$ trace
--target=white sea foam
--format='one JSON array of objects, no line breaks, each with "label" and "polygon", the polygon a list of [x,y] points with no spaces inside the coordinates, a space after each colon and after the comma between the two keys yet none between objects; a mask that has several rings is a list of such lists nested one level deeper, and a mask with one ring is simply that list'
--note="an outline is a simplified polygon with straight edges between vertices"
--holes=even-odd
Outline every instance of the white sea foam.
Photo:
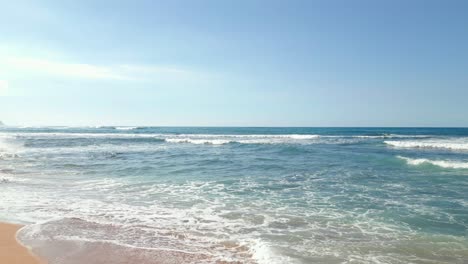
[{"label": "white sea foam", "polygon": [[215,139],[201,139],[181,138],[168,138],[164,141],[171,143],[183,143],[202,144],[207,144],[218,145],[227,144],[231,142],[232,141],[227,140]]},{"label": "white sea foam", "polygon": [[279,135],[280,138],[283,137],[295,139],[313,139],[321,137],[318,135],[303,135],[297,134],[293,134],[291,135]]},{"label": "white sea foam", "polygon": [[3,174],[1,171],[0,174],[0,184],[14,183],[23,182],[27,182],[28,180],[28,179],[20,177],[16,177],[12,175],[8,174]]},{"label": "white sea foam", "polygon": [[321,137],[320,135],[310,134],[180,134],[176,135],[164,134],[157,134],[160,136],[180,137],[201,138],[257,138],[255,139],[262,138],[279,138],[288,139],[286,138],[293,139],[313,139]]},{"label": "white sea foam", "polygon": [[425,164],[429,164],[440,167],[445,168],[464,169],[468,169],[468,162],[459,161],[443,160],[433,160],[421,158],[417,159],[400,156],[396,156],[399,158],[404,160],[410,165],[416,165],[414,166]]},{"label": "white sea foam", "polygon": [[0,136],[14,138],[153,138],[159,135],[157,134],[141,134],[119,133],[75,133],[53,132],[49,133],[43,132],[37,132],[39,133],[33,132],[35,133],[1,133]]},{"label": "white sea foam", "polygon": [[395,147],[400,148],[433,148],[438,149],[461,150],[468,150],[468,141],[465,139],[440,139],[438,140],[430,140],[398,141],[384,141],[385,144]]},{"label": "white sea foam", "polygon": [[22,144],[18,142],[11,141],[11,139],[6,136],[0,136],[0,159],[6,159],[17,158],[19,153],[23,148]]},{"label": "white sea foam", "polygon": [[296,134],[276,135],[263,135],[259,134],[243,135],[229,135],[199,134],[182,134],[180,135],[170,135],[170,137],[165,139],[166,142],[175,143],[181,143],[204,144],[221,145],[230,143],[251,144],[278,144],[292,142],[306,142],[309,140],[321,137],[317,135],[300,135]]},{"label": "white sea foam", "polygon": [[114,129],[121,130],[133,130],[139,128],[137,127],[117,127]]},{"label": "white sea foam", "polygon": [[0,152],[0,160],[4,160],[9,159],[18,158],[19,156],[18,154],[14,153],[4,153]]},{"label": "white sea foam", "polygon": [[312,143],[305,141],[305,142],[301,139],[297,140],[298,139],[286,138],[259,138],[245,137],[243,138],[239,137],[229,138],[225,137],[216,139],[214,138],[200,138],[194,137],[196,138],[166,138],[165,141],[171,143],[182,143],[201,144],[222,145],[231,143],[246,144],[276,144],[297,143]]},{"label": "white sea foam", "polygon": [[291,263],[298,263],[289,257],[280,255],[275,253],[274,249],[270,245],[259,239],[258,239],[251,243],[250,250],[251,253],[253,258],[257,263],[262,264],[270,264]]},{"label": "white sea foam", "polygon": [[11,177],[3,176],[0,175],[0,184],[5,183],[9,183],[13,180],[12,179]]},{"label": "white sea foam", "polygon": [[[271,193],[269,199],[251,199],[246,203],[231,193],[232,191],[251,192],[259,187],[258,183],[246,181],[234,186],[223,184],[213,181],[188,181],[182,184],[161,183],[157,184],[136,184],[132,181],[120,178],[106,179],[99,178],[92,180],[87,179],[70,185],[65,189],[50,193],[50,186],[43,190],[35,186],[31,186],[36,191],[26,192],[19,192],[11,188],[0,194],[0,213],[13,216],[31,222],[45,222],[36,226],[28,226],[20,232],[19,239],[31,245],[28,240],[45,240],[49,243],[59,240],[84,241],[103,241],[125,246],[160,250],[167,249],[172,251],[197,252],[213,256],[220,260],[230,259],[243,263],[251,256],[256,263],[295,263],[295,256],[314,257],[319,263],[338,262],[359,250],[368,251],[369,249],[379,254],[385,254],[382,250],[382,241],[395,241],[400,238],[421,243],[420,237],[405,236],[402,232],[402,227],[372,219],[371,214],[363,213],[355,223],[343,223],[339,220],[356,213],[330,209],[312,208],[308,213],[301,208],[274,207],[278,194]],[[318,196],[311,196],[314,204],[328,203],[326,197]],[[412,255],[407,258],[403,254],[401,262],[410,262]],[[348,250],[350,241],[356,245],[356,249]],[[297,241],[291,238],[298,238],[298,233],[302,237]],[[63,219],[51,222],[54,217]],[[187,208],[179,205],[190,204]],[[244,255],[246,249],[250,255]],[[311,262],[296,260],[301,263]],[[283,232],[291,235],[285,236]],[[266,238],[261,237],[264,233]]]},{"label": "white sea foam", "polygon": [[[115,130],[123,132],[109,133],[95,133],[89,132],[77,133],[55,132],[24,132],[0,133],[1,137],[26,138],[151,138],[168,139],[167,142],[178,143],[211,144],[211,142],[201,142],[196,140],[224,140],[232,142],[236,141],[239,143],[248,143],[252,140],[250,143],[277,143],[300,142],[311,142],[318,139],[348,139],[352,138],[363,139],[407,138],[422,138],[428,136],[420,135],[409,136],[405,135],[377,135],[373,136],[367,135],[328,135],[306,134],[177,134],[155,133],[131,133],[125,132],[137,129],[139,127],[116,127]],[[213,142],[215,145],[220,143]]]},{"label": "white sea foam", "polygon": [[[16,151],[15,142],[25,143],[24,150],[19,152],[19,158],[0,162],[13,169],[5,178],[5,184],[0,184],[0,216],[13,222],[32,223],[45,222],[30,232],[33,239],[43,236],[47,239],[114,243],[126,247],[204,253],[222,260],[244,263],[252,257],[256,263],[294,263],[295,259],[301,263],[343,263],[353,261],[361,263],[410,263],[422,254],[424,263],[439,257],[449,256],[458,260],[466,255],[466,241],[452,235],[435,240],[401,221],[387,221],[389,215],[381,214],[380,205],[387,206],[392,211],[395,207],[408,208],[413,217],[420,209],[424,218],[428,212],[438,219],[446,216],[446,212],[427,203],[413,203],[415,190],[421,186],[406,182],[390,180],[391,188],[383,184],[367,184],[367,179],[349,185],[346,176],[367,175],[369,162],[352,170],[350,166],[352,159],[339,168],[330,165],[341,164],[344,148],[334,153],[324,145],[326,152],[302,154],[298,160],[289,155],[268,156],[261,150],[280,149],[274,146],[264,147],[233,148],[213,147],[211,151],[196,155],[207,148],[182,144],[290,144],[339,144],[349,142],[383,142],[382,136],[328,136],[291,134],[270,135],[150,134],[130,134],[130,132],[101,130],[107,134],[93,133],[76,134],[66,133],[11,133],[6,139],[8,153]],[[132,138],[147,137],[155,140],[79,140],[88,137]],[[294,174],[280,177],[283,171],[272,166],[272,170],[257,171],[270,164],[283,166]],[[116,152],[115,158],[96,159],[94,152]],[[450,214],[452,224],[464,226],[463,218]],[[119,155],[132,151],[150,151],[151,155]],[[341,207],[341,201],[348,200],[360,206]],[[437,200],[441,197],[429,196],[416,199]],[[454,251],[447,251],[446,241],[452,243]],[[429,253],[419,252],[421,247],[434,249]],[[463,193],[463,189],[452,182],[455,191]],[[217,166],[210,168],[204,161],[213,162]],[[460,204],[465,205],[463,195],[459,195]],[[28,226],[18,236],[27,234]],[[59,221],[49,222],[57,216]],[[389,254],[394,254],[395,258],[389,259]],[[17,182],[24,178],[26,182]]]},{"label": "white sea foam", "polygon": [[[84,138],[88,137],[92,138],[96,137],[99,138],[143,138],[152,137],[175,138],[287,138],[292,139],[303,140],[319,138],[319,135],[308,135],[292,134],[274,135],[252,134],[240,135],[242,134],[173,134],[151,133],[140,134],[128,133],[82,133],[46,132],[31,132],[29,133],[0,133],[0,136],[17,137],[42,137],[46,138],[53,137],[76,138]],[[123,130],[129,130],[136,129],[136,127],[125,127],[116,129]]]},{"label": "white sea foam", "polygon": [[[349,137],[362,138],[378,139],[397,138],[428,138],[431,136],[427,135],[410,135],[392,134],[387,134],[383,135],[354,135]],[[341,137],[340,135],[339,137]]]},{"label": "white sea foam", "polygon": [[[299,134],[209,134],[175,134],[153,133],[105,133],[76,133],[54,132],[33,132],[27,133],[0,133],[0,138],[9,138],[9,141],[35,139],[48,139],[52,138],[57,139],[85,139],[89,138],[110,139],[152,139],[164,141],[170,143],[186,143],[195,144],[222,145],[231,143],[248,144],[309,144],[320,143],[341,144],[354,143],[368,139],[378,139],[383,137],[381,136],[349,135],[345,136],[333,135]],[[134,129],[137,127],[124,127],[115,129],[128,130]],[[410,141],[385,141],[388,142],[408,142]],[[393,135],[391,136],[404,137],[404,135]],[[0,150],[2,146],[2,142],[0,142]]]}]

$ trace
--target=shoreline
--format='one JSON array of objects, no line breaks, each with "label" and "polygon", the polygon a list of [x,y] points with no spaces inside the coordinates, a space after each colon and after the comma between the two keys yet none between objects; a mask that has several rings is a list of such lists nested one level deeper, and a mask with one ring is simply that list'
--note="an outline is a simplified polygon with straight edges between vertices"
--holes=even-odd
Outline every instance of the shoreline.
[{"label": "shoreline", "polygon": [[16,233],[24,226],[16,224],[0,222],[0,263],[17,264],[46,264],[46,262],[35,255],[27,248],[18,242],[16,238]]}]

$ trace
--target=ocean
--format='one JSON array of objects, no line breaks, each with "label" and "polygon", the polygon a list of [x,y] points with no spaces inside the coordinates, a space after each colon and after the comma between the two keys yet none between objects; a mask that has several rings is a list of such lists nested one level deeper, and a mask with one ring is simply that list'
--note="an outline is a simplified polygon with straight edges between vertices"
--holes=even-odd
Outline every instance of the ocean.
[{"label": "ocean", "polygon": [[0,132],[0,220],[25,224],[18,234],[18,240],[52,263],[303,263],[468,263],[468,128],[264,128],[172,127],[1,127]]}]

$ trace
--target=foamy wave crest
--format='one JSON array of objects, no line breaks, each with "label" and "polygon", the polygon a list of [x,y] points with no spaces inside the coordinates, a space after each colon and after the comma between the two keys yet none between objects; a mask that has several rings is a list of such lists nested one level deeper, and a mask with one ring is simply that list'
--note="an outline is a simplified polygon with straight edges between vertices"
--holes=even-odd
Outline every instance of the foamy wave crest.
[{"label": "foamy wave crest", "polygon": [[468,142],[460,140],[456,139],[458,140],[443,140],[421,141],[384,141],[385,144],[395,147],[402,148],[432,148],[439,149],[462,150],[468,150]]},{"label": "foamy wave crest", "polygon": [[416,166],[424,164],[429,164],[440,167],[445,168],[464,169],[468,169],[468,162],[457,161],[443,160],[433,160],[421,158],[420,159],[416,159],[400,156],[396,156],[400,159],[405,160],[408,165],[412,165]]},{"label": "foamy wave crest", "polygon": [[296,134],[292,134],[290,135],[279,135],[280,138],[283,137],[294,139],[313,139],[321,137],[318,135],[304,135]]},{"label": "foamy wave crest", "polygon": [[0,184],[16,183],[19,182],[26,182],[27,180],[28,179],[17,177],[9,176],[0,172]]},{"label": "foamy wave crest", "polygon": [[[46,138],[51,137],[57,138],[58,137],[68,138],[87,137],[92,138],[97,137],[120,138],[134,138],[158,137],[181,138],[285,138],[303,140],[311,139],[315,139],[322,136],[316,135],[289,134],[279,135],[247,134],[246,135],[238,134],[172,134],[150,133],[141,134],[127,133],[76,133],[54,132],[28,132],[26,133],[0,133],[0,136],[15,137],[42,137]],[[139,127],[123,127],[119,128],[114,128],[120,130],[132,130],[139,129]]]},{"label": "foamy wave crest", "polygon": [[0,151],[0,160],[11,159],[20,157],[19,156],[18,154],[10,153],[1,153]]},{"label": "foamy wave crest", "polygon": [[5,136],[0,136],[0,160],[3,159],[7,159],[20,157],[17,155],[18,151],[22,149],[24,147],[19,142],[15,142],[11,140],[11,137]]},{"label": "foamy wave crest", "polygon": [[5,183],[9,183],[11,182],[11,178],[10,177],[0,176],[0,184]]},{"label": "foamy wave crest", "polygon": [[173,138],[184,139],[188,138],[193,139],[227,139],[231,141],[244,140],[284,140],[309,141],[322,138],[327,139],[346,138],[371,139],[407,138],[426,138],[430,136],[418,135],[413,136],[401,135],[328,135],[306,134],[188,134],[142,133],[123,133],[124,132],[136,130],[140,129],[140,127],[112,127],[113,130],[122,131],[122,133],[116,132],[112,133],[78,133],[56,132],[44,132],[0,133],[0,136],[19,137],[24,138],[36,137],[45,138],[151,138],[155,137],[160,138]]},{"label": "foamy wave crest", "polygon": [[8,133],[0,134],[0,136],[7,136],[13,138],[46,138],[44,139],[53,138],[155,138],[160,136],[164,136],[164,134],[145,134],[123,133],[70,133],[52,132],[46,133],[48,132],[42,132],[40,133]]},{"label": "foamy wave crest", "polygon": [[134,130],[139,128],[137,127],[117,127],[114,129],[121,130]]},{"label": "foamy wave crest", "polygon": [[[179,137],[202,138],[245,138],[249,139],[253,138],[258,139],[300,139],[298,140],[315,139],[321,137],[320,135],[310,134],[268,134],[270,135],[264,134],[181,134],[175,136]],[[159,134],[162,135],[164,134]]]},{"label": "foamy wave crest", "polygon": [[285,134],[286,135],[263,135],[259,134],[245,135],[225,135],[203,134],[195,134],[191,135],[187,134],[180,135],[174,135],[169,138],[166,138],[165,141],[171,143],[182,143],[201,144],[222,145],[231,143],[248,144],[280,144],[282,143],[307,141],[307,140],[319,138],[321,136],[315,135]]},{"label": "foamy wave crest", "polygon": [[214,139],[200,139],[182,138],[169,138],[165,139],[165,141],[171,143],[182,143],[201,144],[207,144],[218,145],[227,144],[231,142],[230,140]]},{"label": "foamy wave crest", "polygon": [[[379,139],[398,138],[428,138],[431,136],[427,135],[409,135],[391,134],[385,134],[381,135],[361,135],[349,136],[351,137],[360,138]],[[337,137],[342,137],[340,136],[339,136]]]}]

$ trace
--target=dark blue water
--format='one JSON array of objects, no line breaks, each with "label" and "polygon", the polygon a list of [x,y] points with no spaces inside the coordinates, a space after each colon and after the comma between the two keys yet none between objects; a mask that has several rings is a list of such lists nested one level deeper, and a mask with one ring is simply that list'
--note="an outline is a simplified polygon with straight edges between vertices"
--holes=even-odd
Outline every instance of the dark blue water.
[{"label": "dark blue water", "polygon": [[[19,234],[19,239],[47,257],[55,264],[59,253],[49,249],[60,242],[78,248],[75,259],[90,253],[90,244],[103,243],[111,250],[119,250],[127,255],[142,257],[141,263],[149,263],[161,256],[153,252],[177,252],[184,255],[185,262],[197,263],[223,261],[257,263],[461,263],[468,260],[468,128],[203,128],[181,127],[43,127],[29,128],[8,127],[0,129],[0,219],[28,224]],[[114,259],[108,263],[120,263]]]}]

